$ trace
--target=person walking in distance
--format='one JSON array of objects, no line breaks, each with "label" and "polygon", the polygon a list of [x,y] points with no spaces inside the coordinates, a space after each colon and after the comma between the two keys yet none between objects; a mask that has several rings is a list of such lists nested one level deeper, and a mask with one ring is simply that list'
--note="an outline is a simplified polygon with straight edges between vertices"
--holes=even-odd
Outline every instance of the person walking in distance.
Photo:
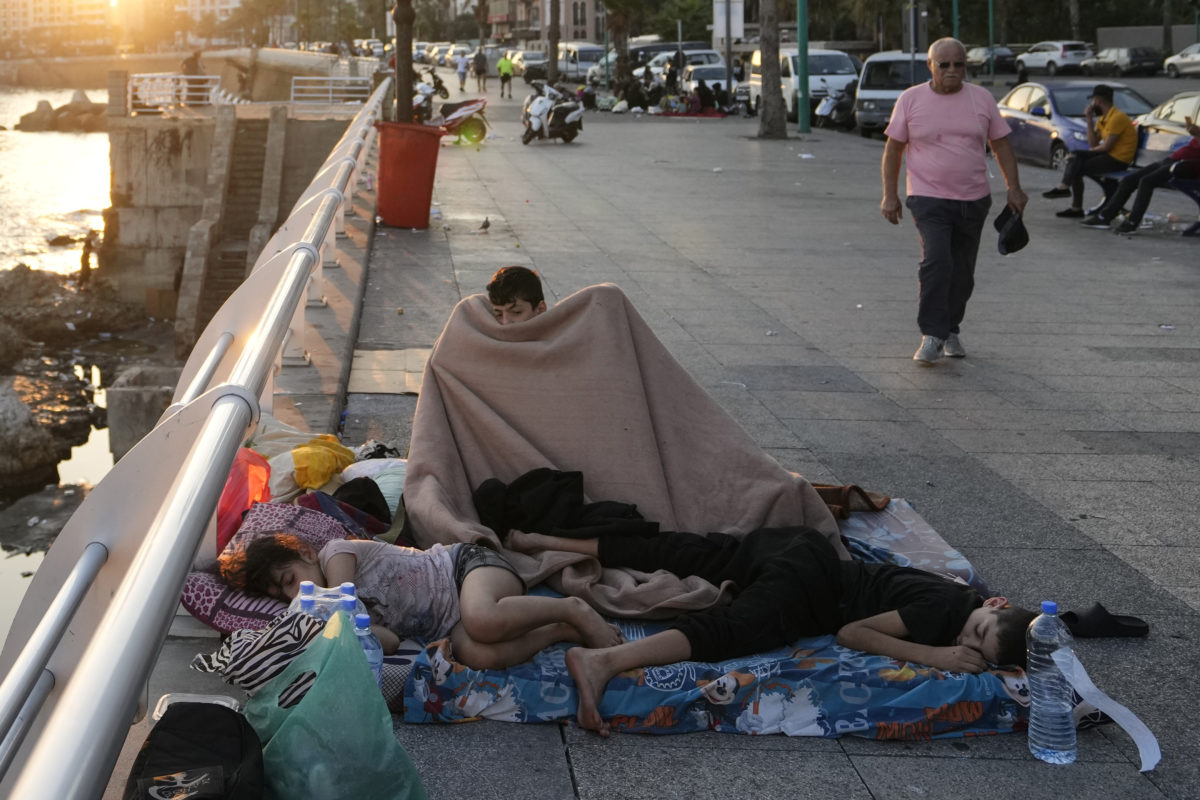
[{"label": "person walking in distance", "polygon": [[501,56],[497,63],[497,69],[500,83],[501,97],[505,97],[505,91],[507,87],[507,97],[512,100],[511,87],[514,68],[512,62],[506,53]]},{"label": "person walking in distance", "polygon": [[1009,140],[1010,128],[998,112],[995,101],[986,89],[965,82],[966,52],[960,41],[946,36],[930,45],[927,58],[932,80],[907,89],[898,100],[885,133],[888,137],[882,162],[883,195],[880,212],[889,223],[898,224],[903,215],[897,183],[902,162],[906,165],[906,201],[921,239],[922,257],[920,262],[918,324],[923,337],[913,359],[924,365],[936,364],[944,356],[963,358],[966,353],[958,334],[974,284],[974,269],[982,231],[991,203],[985,147],[990,144],[1007,186],[1007,204],[1020,216],[1028,201],[1021,187],[1016,160]]},{"label": "person walking in distance", "polygon": [[480,93],[486,93],[487,89],[488,65],[488,58],[481,44],[472,58],[472,69],[475,75],[477,82],[477,91]]}]

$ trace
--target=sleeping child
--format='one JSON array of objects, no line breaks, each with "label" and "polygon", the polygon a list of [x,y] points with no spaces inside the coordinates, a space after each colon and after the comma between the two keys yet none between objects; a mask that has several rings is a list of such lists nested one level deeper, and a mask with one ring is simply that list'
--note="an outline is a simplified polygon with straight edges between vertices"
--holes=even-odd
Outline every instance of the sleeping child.
[{"label": "sleeping child", "polygon": [[731,603],[681,615],[669,629],[638,640],[597,648],[573,648],[566,652],[566,665],[575,682],[579,697],[577,716],[580,726],[607,736],[608,730],[597,709],[609,679],[626,670],[690,660],[714,662],[780,648],[804,636],[836,634],[838,643],[845,647],[956,672],[981,673],[989,663],[1025,665],[1025,631],[1034,613],[1008,605],[1004,597],[983,598],[970,587],[919,569],[841,560],[825,536],[807,527],[756,530],[741,538],[719,533],[608,534],[593,539],[575,539],[512,531],[507,546],[519,552],[563,551],[593,556],[604,567],[624,567],[647,572],[663,569],[680,577],[697,576],[717,586],[729,580],[737,586]]},{"label": "sleeping child", "polygon": [[498,552],[477,544],[436,545],[425,551],[369,540],[333,540],[316,552],[294,535],[277,531],[253,540],[248,546],[223,553],[220,559],[221,576],[233,587],[289,602],[297,593],[301,582],[308,579],[320,586],[335,586],[350,580],[372,616],[372,627],[387,654],[395,652],[404,637],[432,641],[450,636],[456,659],[476,669],[502,669],[528,660],[537,652],[556,642],[577,642],[596,649],[621,643],[621,633],[581,599],[526,596],[524,582]]}]

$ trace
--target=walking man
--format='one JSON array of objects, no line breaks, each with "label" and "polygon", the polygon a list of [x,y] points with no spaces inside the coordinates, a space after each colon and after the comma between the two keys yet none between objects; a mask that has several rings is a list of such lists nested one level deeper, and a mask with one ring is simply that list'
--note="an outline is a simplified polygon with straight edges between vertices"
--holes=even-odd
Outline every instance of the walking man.
[{"label": "walking man", "polygon": [[506,87],[508,99],[512,99],[511,89],[514,67],[506,51],[497,62],[497,69],[500,83],[501,97],[504,98]]},{"label": "walking man", "polygon": [[880,212],[891,224],[898,224],[903,215],[898,193],[898,179],[902,161],[907,166],[906,201],[921,239],[918,323],[923,339],[912,359],[930,366],[945,356],[960,358],[967,355],[958,334],[974,284],[974,270],[981,234],[991,203],[985,147],[990,144],[1007,186],[1007,203],[1020,216],[1028,200],[1020,185],[1016,160],[1008,138],[1010,131],[988,90],[965,82],[965,47],[949,36],[933,43],[927,52],[932,81],[909,88],[898,98],[886,134],[888,138],[882,162],[883,195]]}]

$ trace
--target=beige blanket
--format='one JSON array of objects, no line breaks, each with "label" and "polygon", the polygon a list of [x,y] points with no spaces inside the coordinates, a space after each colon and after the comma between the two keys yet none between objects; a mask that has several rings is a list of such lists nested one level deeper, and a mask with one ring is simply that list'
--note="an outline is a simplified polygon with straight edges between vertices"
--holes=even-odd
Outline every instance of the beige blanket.
[{"label": "beige blanket", "polygon": [[[404,493],[406,509],[420,547],[485,539],[500,547],[493,533],[480,523],[471,499],[473,489],[492,476],[507,483],[534,468],[582,471],[587,501],[610,500],[635,503],[645,518],[659,522],[662,530],[746,532],[762,527],[805,524],[823,531],[840,550],[835,519],[807,481],[781,468],[724,412],[671,356],[618,287],[601,284],[581,290],[530,321],[503,327],[493,319],[486,295],[469,296],[455,307],[429,359],[415,416]],[[530,586],[545,580],[558,591],[583,597],[603,612],[619,616],[655,618],[712,605],[721,597],[717,588],[700,579],[602,569],[594,559],[556,551],[534,558],[502,549]]]}]

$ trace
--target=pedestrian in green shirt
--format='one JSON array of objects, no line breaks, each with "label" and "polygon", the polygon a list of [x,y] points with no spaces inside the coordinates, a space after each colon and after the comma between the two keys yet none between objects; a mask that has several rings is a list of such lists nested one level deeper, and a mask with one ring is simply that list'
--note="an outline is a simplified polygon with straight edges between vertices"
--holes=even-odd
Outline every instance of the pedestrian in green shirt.
[{"label": "pedestrian in green shirt", "polygon": [[509,99],[512,99],[511,89],[511,85],[513,74],[513,65],[506,52],[498,61],[496,66],[499,74],[501,93],[502,99],[505,95],[505,89],[507,86]]}]

